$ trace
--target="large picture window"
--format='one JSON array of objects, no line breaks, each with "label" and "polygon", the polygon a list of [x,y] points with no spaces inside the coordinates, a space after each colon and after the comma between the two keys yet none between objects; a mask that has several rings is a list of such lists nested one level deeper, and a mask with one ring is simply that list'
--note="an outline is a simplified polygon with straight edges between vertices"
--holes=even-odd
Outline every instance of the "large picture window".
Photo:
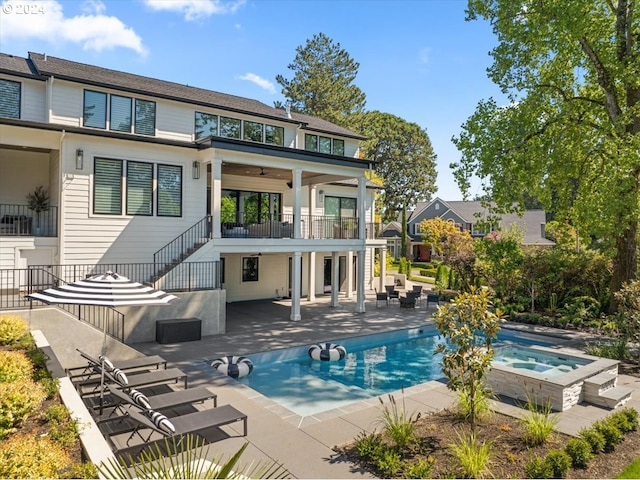
[{"label": "large picture window", "polygon": [[213,114],[209,114],[195,111],[195,138],[197,139],[209,136],[209,135],[216,136],[218,135],[218,116]]},{"label": "large picture window", "polygon": [[222,137],[235,138],[240,139],[241,129],[241,120],[233,118],[220,116],[220,136]]},{"label": "large picture window", "polygon": [[153,164],[149,163],[135,162],[129,161],[127,164],[127,190],[126,201],[127,205],[126,212],[127,215],[142,215],[149,216],[153,214],[152,208],[153,176]]},{"label": "large picture window", "polygon": [[89,90],[84,90],[83,126],[88,127],[106,129],[107,99],[107,94]]},{"label": "large picture window", "polygon": [[265,143],[270,144],[281,146],[284,146],[284,128],[270,125],[265,125]]},{"label": "large picture window", "polygon": [[96,158],[94,162],[94,201],[93,208],[94,214],[99,214],[122,215],[122,181],[123,163],[121,160],[101,158]]},{"label": "large picture window", "polygon": [[0,79],[0,116],[10,118],[19,119],[21,112],[21,83],[4,79]]},{"label": "large picture window", "polygon": [[130,133],[132,124],[131,120],[132,118],[132,98],[115,95],[111,95],[110,104],[110,130],[125,132]]},{"label": "large picture window", "polygon": [[154,101],[136,99],[135,104],[135,134],[151,135],[155,135],[155,126],[156,104]]},{"label": "large picture window", "polygon": [[328,154],[344,156],[344,141],[339,139],[335,139],[328,137],[321,136],[310,134],[305,134],[305,150]]},{"label": "large picture window", "polygon": [[243,264],[242,271],[242,282],[251,282],[258,281],[259,277],[259,262],[258,264],[259,258],[257,257],[243,257],[242,260]]},{"label": "large picture window", "polygon": [[281,217],[280,213],[281,209],[281,196],[279,193],[257,192],[230,190],[222,190],[221,207],[221,223],[237,223],[246,225],[266,222],[272,220],[280,221]]},{"label": "large picture window", "polygon": [[182,213],[182,167],[178,166],[164,165],[157,165],[157,216],[181,217]]},{"label": "large picture window", "polygon": [[261,123],[249,121],[244,121],[244,140],[252,141],[257,142],[264,143],[264,125]]}]

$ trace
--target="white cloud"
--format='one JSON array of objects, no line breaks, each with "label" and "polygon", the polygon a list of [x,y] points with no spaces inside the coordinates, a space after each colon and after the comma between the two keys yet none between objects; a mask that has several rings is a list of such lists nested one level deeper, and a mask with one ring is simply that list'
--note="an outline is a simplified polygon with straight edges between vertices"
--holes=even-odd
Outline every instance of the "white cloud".
[{"label": "white cloud", "polygon": [[429,63],[432,49],[430,48],[432,47],[424,47],[418,52],[418,56],[420,63],[425,64],[425,65]]},{"label": "white cloud", "polygon": [[154,10],[162,10],[178,12],[184,14],[185,21],[193,21],[212,16],[210,15],[233,13],[241,6],[245,3],[245,0],[234,0],[230,1],[214,0],[145,0],[145,4]]},{"label": "white cloud", "polygon": [[273,95],[277,92],[273,83],[255,74],[251,73],[247,73],[238,77],[239,79],[249,81],[257,85]]},{"label": "white cloud", "polygon": [[34,38],[54,43],[70,42],[82,45],[83,49],[101,51],[119,47],[132,49],[142,56],[147,55],[147,50],[144,46],[141,39],[132,28],[127,26],[116,17],[103,15],[106,6],[100,1],[93,1],[85,2],[83,6],[84,14],[69,18],[65,18],[61,4],[54,0],[40,0],[34,3],[43,8],[39,12],[27,15],[12,14],[26,7],[27,1],[21,1],[9,0],[2,3],[0,9],[3,13],[0,17],[0,40],[5,41],[11,38],[27,40]]}]

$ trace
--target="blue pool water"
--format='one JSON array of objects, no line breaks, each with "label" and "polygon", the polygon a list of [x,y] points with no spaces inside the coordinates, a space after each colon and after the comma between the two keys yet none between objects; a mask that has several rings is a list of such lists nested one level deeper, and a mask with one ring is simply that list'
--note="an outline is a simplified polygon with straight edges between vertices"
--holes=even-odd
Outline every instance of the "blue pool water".
[{"label": "blue pool water", "polygon": [[[334,362],[312,360],[307,353],[308,346],[257,354],[247,356],[254,362],[253,372],[240,381],[301,416],[311,415],[360,400],[378,396],[443,377],[440,366],[441,355],[433,355],[437,344],[444,342],[433,327],[425,327],[332,341],[343,345],[348,353],[342,361]],[[499,340],[502,344],[519,343],[545,345],[545,342],[535,342],[501,332]]]}]

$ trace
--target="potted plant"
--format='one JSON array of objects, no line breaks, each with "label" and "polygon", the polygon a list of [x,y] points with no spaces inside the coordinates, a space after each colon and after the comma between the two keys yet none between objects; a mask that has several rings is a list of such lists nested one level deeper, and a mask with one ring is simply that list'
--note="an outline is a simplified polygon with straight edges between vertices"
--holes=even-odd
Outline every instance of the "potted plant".
[{"label": "potted plant", "polygon": [[36,213],[36,231],[38,232],[40,228],[40,218],[41,212],[49,210],[49,198],[47,190],[42,186],[37,186],[34,191],[27,194],[28,208]]}]

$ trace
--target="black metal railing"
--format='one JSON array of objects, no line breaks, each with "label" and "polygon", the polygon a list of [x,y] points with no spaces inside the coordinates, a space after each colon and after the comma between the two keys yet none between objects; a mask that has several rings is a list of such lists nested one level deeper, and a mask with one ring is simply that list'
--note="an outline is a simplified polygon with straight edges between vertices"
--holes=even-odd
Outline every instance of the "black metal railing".
[{"label": "black metal railing", "polygon": [[368,240],[372,240],[379,239],[383,238],[383,223],[367,223],[365,227],[365,238]]},{"label": "black metal railing", "polygon": [[35,212],[26,205],[14,204],[0,204],[0,236],[28,236],[51,237],[57,236],[57,228],[58,208],[54,206],[49,206],[47,210],[39,212]]},{"label": "black metal railing", "polygon": [[185,259],[208,242],[211,238],[211,224],[212,220],[211,215],[208,215],[174,239],[166,245],[154,253],[154,264],[156,267],[156,273],[150,278],[154,281],[160,278],[177,265],[184,261]]},{"label": "black metal railing", "polygon": [[242,212],[237,212],[232,221],[225,221],[221,222],[221,236],[224,238],[294,238],[294,218],[292,214],[263,214],[258,217],[255,213],[250,214]]}]

